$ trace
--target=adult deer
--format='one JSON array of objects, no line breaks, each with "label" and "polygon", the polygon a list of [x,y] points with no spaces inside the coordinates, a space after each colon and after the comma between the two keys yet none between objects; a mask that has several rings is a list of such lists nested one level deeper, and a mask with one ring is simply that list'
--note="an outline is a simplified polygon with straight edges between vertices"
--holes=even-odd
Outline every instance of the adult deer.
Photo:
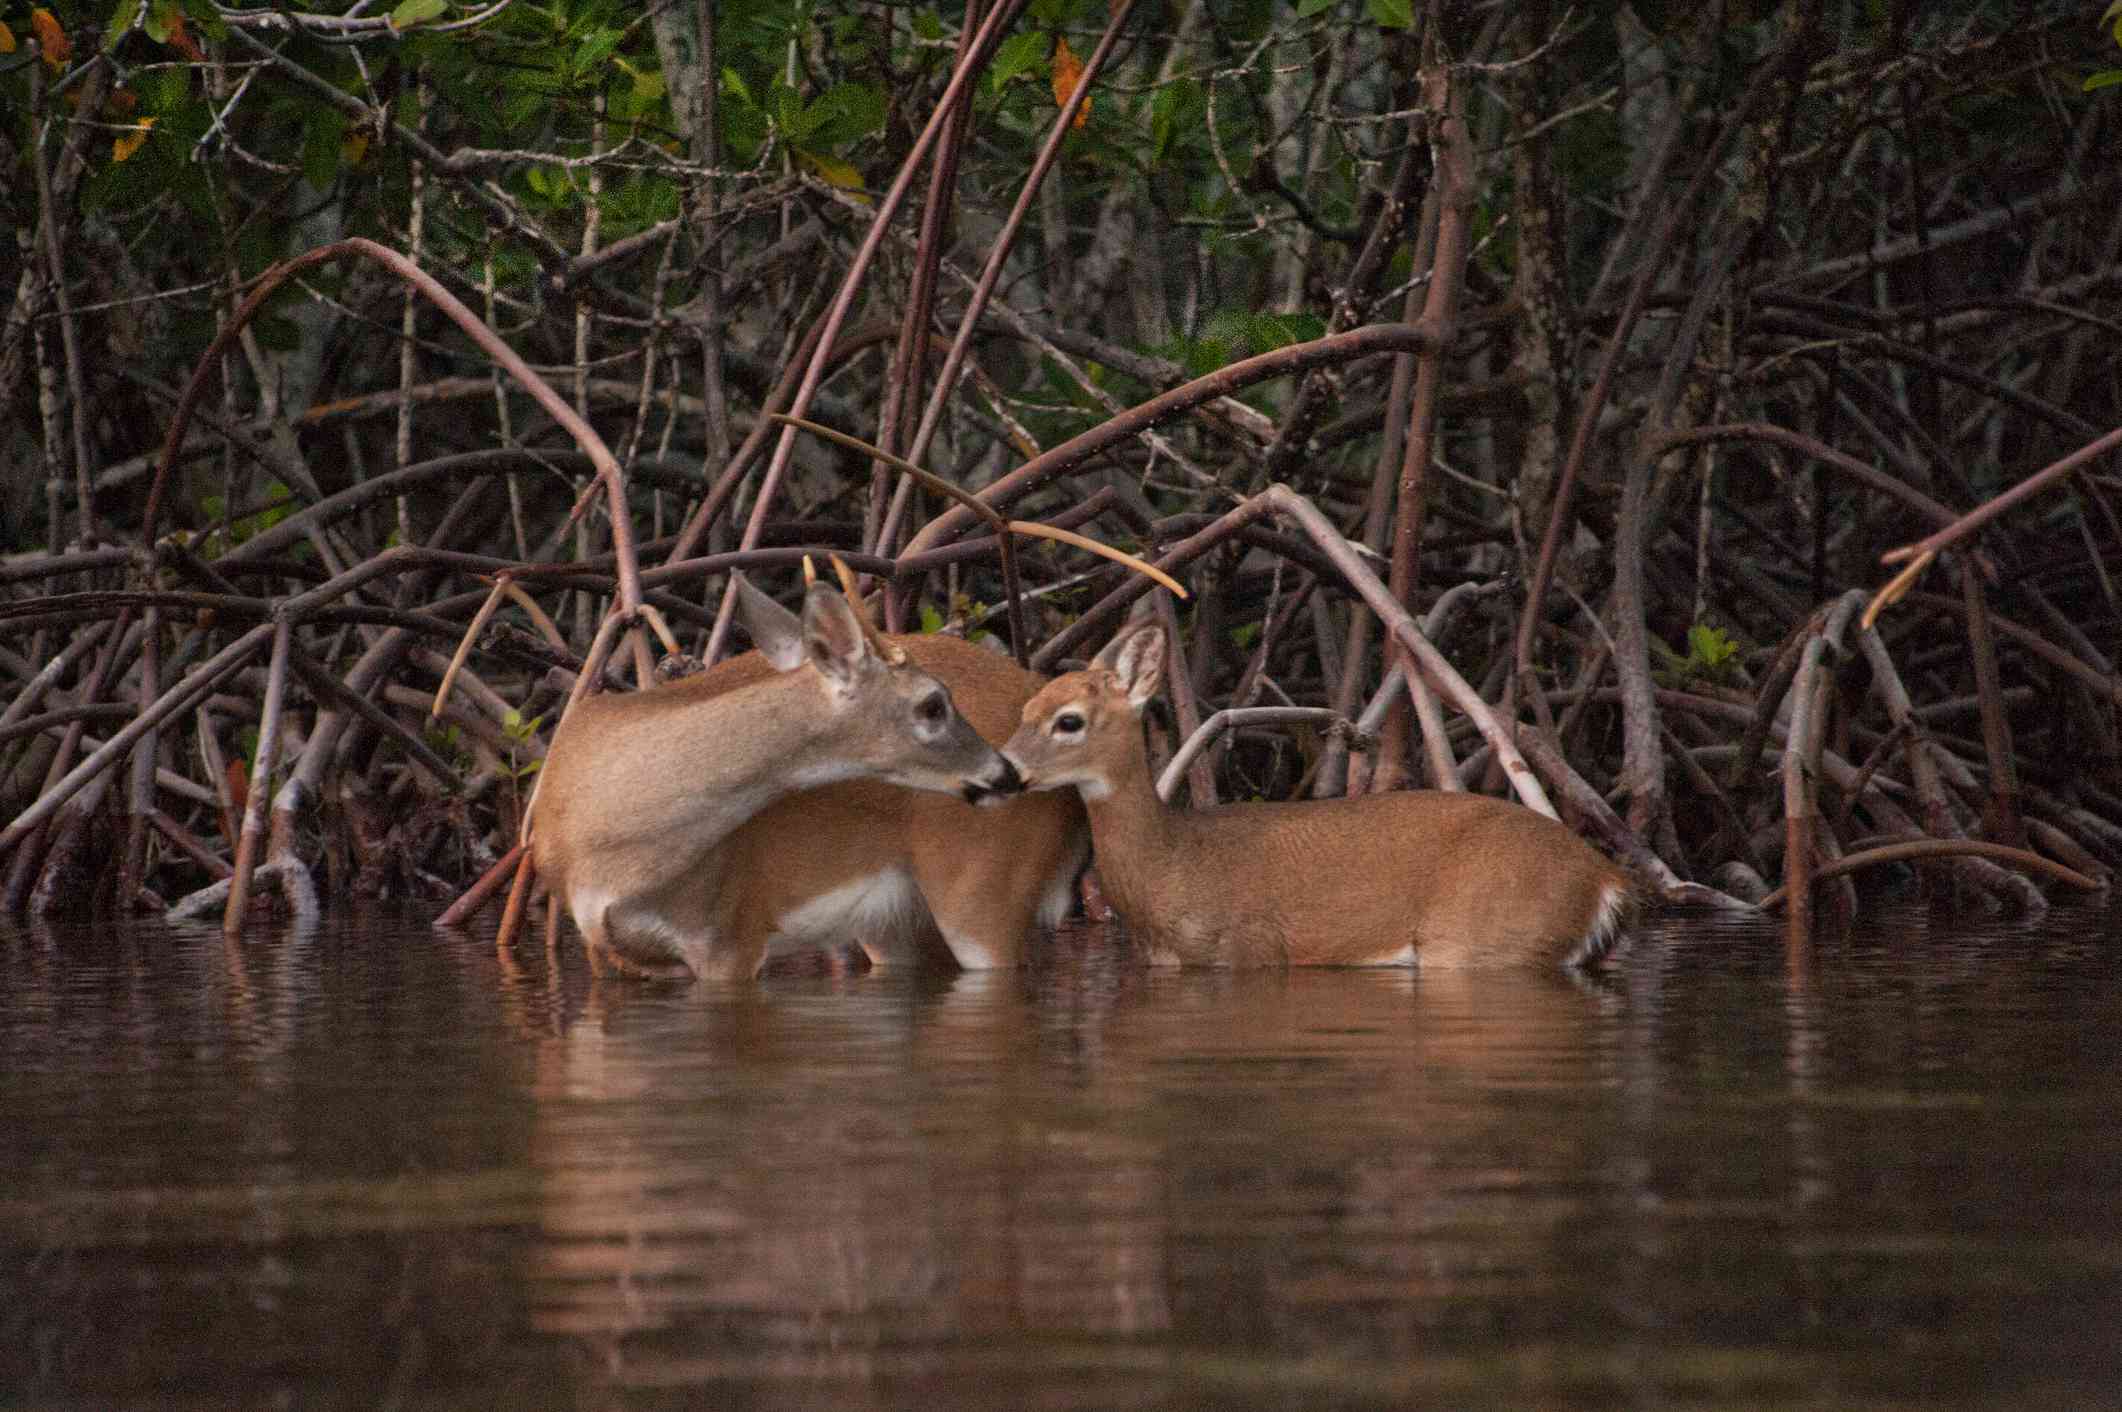
[{"label": "adult deer", "polygon": [[[789,795],[764,809],[718,845],[687,891],[682,912],[712,943],[697,970],[717,978],[754,975],[773,954],[810,945],[832,948],[853,941],[878,966],[913,960],[925,942],[940,940],[960,967],[970,970],[1014,967],[1032,931],[1059,921],[1072,903],[1072,885],[1090,850],[1089,829],[1080,803],[1069,793],[1025,794],[974,809],[950,795],[901,789],[878,781],[848,781]],[[1004,739],[1046,679],[962,638],[911,633],[884,639],[947,687],[963,716],[988,739]],[[761,654],[748,653],[663,689],[713,695],[744,688],[773,672]]]},{"label": "adult deer", "polygon": [[711,971],[716,939],[699,900],[715,896],[721,872],[719,846],[746,821],[790,793],[840,781],[873,779],[983,802],[1019,791],[1017,774],[957,711],[948,688],[872,627],[841,591],[816,583],[806,593],[801,620],[740,578],[739,607],[770,672],[737,689],[709,692],[684,681],[650,691],[586,697],[557,726],[526,820],[537,874],[582,932],[594,961],[647,975]]},{"label": "adult deer", "polygon": [[1161,627],[1149,622],[1124,629],[1085,670],[1055,679],[1025,706],[1021,724],[1003,749],[1030,790],[1076,789],[1088,807],[1101,886],[1132,934],[1156,963],[1200,965],[1405,965],[1457,967],[1534,962],[1586,965],[1608,954],[1632,894],[1628,877],[1557,821],[1503,800],[1463,793],[1411,791],[1319,802],[1238,804],[1195,812],[1166,806],[1154,793],[1139,716],[1161,682],[1166,648]]}]

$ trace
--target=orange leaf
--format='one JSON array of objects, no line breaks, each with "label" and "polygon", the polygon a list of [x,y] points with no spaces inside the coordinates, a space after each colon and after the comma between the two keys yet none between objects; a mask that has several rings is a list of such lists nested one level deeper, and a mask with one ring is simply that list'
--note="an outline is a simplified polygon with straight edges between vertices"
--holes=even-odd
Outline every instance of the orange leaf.
[{"label": "orange leaf", "polygon": [[248,784],[248,774],[243,759],[233,758],[225,761],[224,778],[229,798],[231,812],[239,818],[247,808]]},{"label": "orange leaf", "polygon": [[185,26],[185,17],[182,11],[173,8],[169,16],[169,27],[166,43],[193,62],[204,62],[206,57],[199,45],[189,34]]},{"label": "orange leaf", "polygon": [[145,142],[150,129],[156,120],[151,114],[114,139],[112,153],[114,162],[124,162],[134,155]]},{"label": "orange leaf", "polygon": [[[1074,55],[1065,38],[1058,38],[1052,62],[1052,87],[1057,105],[1065,106],[1081,80],[1084,69],[1082,62]],[[1088,118],[1092,100],[1086,95],[1070,126],[1079,129],[1084,127]]]},{"label": "orange leaf", "polygon": [[61,69],[71,55],[71,45],[62,26],[48,9],[38,8],[32,11],[31,23],[46,65],[55,71]]},{"label": "orange leaf", "polygon": [[0,54],[17,52],[18,43],[12,31],[3,20],[0,20]]}]

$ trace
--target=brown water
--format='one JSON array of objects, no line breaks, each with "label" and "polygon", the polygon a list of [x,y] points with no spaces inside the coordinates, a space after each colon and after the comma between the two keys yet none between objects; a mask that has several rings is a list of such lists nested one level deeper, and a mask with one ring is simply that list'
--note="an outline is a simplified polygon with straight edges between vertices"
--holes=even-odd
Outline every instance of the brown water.
[{"label": "brown water", "polygon": [[29,1407],[1481,1407],[2086,1407],[2122,1401],[2122,912],[2059,914],[2039,928],[1946,928],[1906,915],[1829,948],[1794,976],[1775,932],[1674,920],[1646,934],[1613,982],[1369,973],[1151,975],[1112,960],[1100,936],[1074,938],[1022,975],[779,979],[747,988],[595,986],[572,956],[555,973],[534,949],[504,966],[489,945],[386,914],[230,948],[210,931],[0,930],[0,1407]]}]

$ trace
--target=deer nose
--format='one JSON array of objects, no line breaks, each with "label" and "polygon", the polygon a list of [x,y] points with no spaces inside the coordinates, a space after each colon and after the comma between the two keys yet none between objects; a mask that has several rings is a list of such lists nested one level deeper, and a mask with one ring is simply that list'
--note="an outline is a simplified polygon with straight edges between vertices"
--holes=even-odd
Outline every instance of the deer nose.
[{"label": "deer nose", "polygon": [[1014,766],[1007,758],[1001,758],[1002,773],[994,779],[969,783],[964,787],[963,796],[968,803],[977,804],[997,803],[1024,790],[1024,782]]}]

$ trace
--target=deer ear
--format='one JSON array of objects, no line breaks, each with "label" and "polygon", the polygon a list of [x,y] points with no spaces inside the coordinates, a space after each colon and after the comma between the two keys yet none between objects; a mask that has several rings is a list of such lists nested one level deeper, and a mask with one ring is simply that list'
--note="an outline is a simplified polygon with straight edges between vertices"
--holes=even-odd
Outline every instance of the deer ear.
[{"label": "deer ear", "polygon": [[1160,624],[1148,623],[1130,627],[1117,636],[1098,656],[1093,664],[1112,671],[1127,694],[1131,708],[1139,712],[1161,685],[1166,654],[1166,637]]},{"label": "deer ear", "polygon": [[733,575],[737,597],[737,611],[755,645],[777,671],[791,671],[804,661],[803,626],[797,617],[754,586],[739,572]]},{"label": "deer ear", "polygon": [[840,591],[816,583],[806,594],[802,623],[802,646],[804,653],[830,685],[842,693],[851,690],[859,676],[876,665],[878,659],[857,611]]},{"label": "deer ear", "polygon": [[1117,670],[1119,657],[1131,638],[1142,628],[1155,625],[1150,622],[1129,621],[1095,654],[1088,665],[1091,669]]}]

